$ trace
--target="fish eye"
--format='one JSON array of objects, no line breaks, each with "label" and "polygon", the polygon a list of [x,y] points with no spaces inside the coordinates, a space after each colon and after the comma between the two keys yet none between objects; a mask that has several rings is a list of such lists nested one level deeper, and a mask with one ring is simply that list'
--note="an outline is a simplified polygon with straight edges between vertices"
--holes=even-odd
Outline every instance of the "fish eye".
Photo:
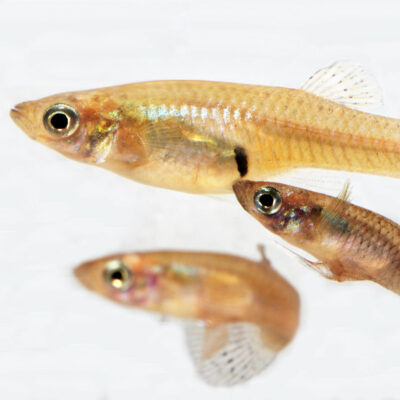
[{"label": "fish eye", "polygon": [[78,127],[79,123],[79,116],[76,110],[72,106],[65,104],[61,103],[57,103],[47,109],[43,117],[43,123],[45,127],[49,132],[55,136],[64,137],[70,136],[75,132]]},{"label": "fish eye", "polygon": [[112,288],[120,290],[126,290],[130,287],[132,280],[132,275],[130,270],[122,261],[118,260],[113,260],[107,263],[106,268],[104,272],[104,277],[106,281]]},{"label": "fish eye", "polygon": [[282,197],[279,191],[273,187],[269,186],[265,186],[257,191],[254,196],[254,203],[257,209],[262,213],[267,215],[271,215],[277,213],[280,209],[282,205]]}]

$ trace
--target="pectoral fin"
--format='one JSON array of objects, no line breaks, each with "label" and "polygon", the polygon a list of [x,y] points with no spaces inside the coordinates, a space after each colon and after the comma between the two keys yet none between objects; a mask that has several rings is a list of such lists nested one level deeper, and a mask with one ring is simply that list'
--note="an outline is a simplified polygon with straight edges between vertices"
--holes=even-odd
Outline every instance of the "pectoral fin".
[{"label": "pectoral fin", "polygon": [[169,154],[183,155],[190,158],[197,154],[203,154],[208,157],[219,156],[225,156],[234,159],[235,155],[233,145],[215,137],[206,128],[185,122],[177,118],[173,119],[153,121],[146,121],[140,128],[142,133],[141,138],[142,141],[148,149],[161,150]]}]

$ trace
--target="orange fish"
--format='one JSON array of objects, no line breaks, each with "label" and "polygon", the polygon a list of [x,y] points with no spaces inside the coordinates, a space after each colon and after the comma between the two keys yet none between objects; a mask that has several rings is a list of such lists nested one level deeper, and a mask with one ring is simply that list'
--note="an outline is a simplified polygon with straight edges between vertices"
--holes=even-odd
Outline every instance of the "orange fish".
[{"label": "orange fish", "polygon": [[359,67],[345,62],[339,62],[317,72],[299,89],[204,81],[161,81],[137,83],[100,89],[59,94],[34,101],[22,103],[11,110],[11,116],[18,126],[32,138],[74,160],[96,165],[145,184],[194,193],[219,193],[231,191],[233,182],[239,178],[254,180],[280,174],[298,168],[320,168],[352,171],[393,176],[400,176],[400,121],[359,111],[381,102],[379,90],[372,78]]},{"label": "orange fish", "polygon": [[122,254],[110,256],[84,263],[73,271],[79,281],[89,289],[109,299],[124,305],[179,318],[186,321],[186,333],[189,350],[198,372],[205,381],[213,385],[232,385],[246,381],[262,371],[272,360],[292,339],[297,329],[299,318],[299,298],[296,290],[273,269],[264,255],[262,261],[256,262],[238,257],[221,254],[171,251]]},{"label": "orange fish", "polygon": [[349,192],[347,185],[338,198],[283,184],[268,182],[254,182],[242,180],[234,184],[234,191],[243,208],[259,221],[269,230],[289,243],[310,253],[320,261],[315,262],[302,258],[304,262],[327,278],[339,281],[371,280],[395,292],[400,294],[400,225],[378,214],[347,202]]}]

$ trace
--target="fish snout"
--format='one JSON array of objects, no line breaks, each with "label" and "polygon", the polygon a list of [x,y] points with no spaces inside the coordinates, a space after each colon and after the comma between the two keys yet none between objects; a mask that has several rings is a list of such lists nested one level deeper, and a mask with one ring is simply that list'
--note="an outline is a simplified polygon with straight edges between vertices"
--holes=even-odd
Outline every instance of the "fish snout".
[{"label": "fish snout", "polygon": [[246,210],[248,209],[249,201],[249,200],[251,193],[252,182],[247,180],[238,180],[234,182],[233,186],[233,190],[237,199],[243,208]]},{"label": "fish snout", "polygon": [[16,105],[10,111],[10,116],[16,125],[32,139],[36,139],[35,130],[33,126],[33,121],[30,121],[29,116],[28,110],[29,102],[24,102]]},{"label": "fish snout", "polygon": [[21,107],[19,103],[18,105],[14,106],[10,111],[10,116],[17,125],[19,120],[20,119],[22,114],[21,111]]},{"label": "fish snout", "polygon": [[90,290],[92,286],[90,276],[88,273],[89,264],[85,263],[77,267],[73,270],[74,275],[79,282],[84,286]]},{"label": "fish snout", "polygon": [[26,113],[27,104],[28,104],[27,102],[23,102],[16,105],[10,110],[10,114],[13,119],[16,118],[18,118]]}]

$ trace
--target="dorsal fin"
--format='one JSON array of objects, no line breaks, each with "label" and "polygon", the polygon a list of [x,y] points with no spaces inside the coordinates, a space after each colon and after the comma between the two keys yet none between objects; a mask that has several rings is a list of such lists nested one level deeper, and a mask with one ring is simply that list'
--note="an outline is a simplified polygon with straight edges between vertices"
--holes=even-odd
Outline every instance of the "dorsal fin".
[{"label": "dorsal fin", "polygon": [[266,249],[264,244],[259,243],[257,246],[257,250],[258,250],[261,256],[261,258],[260,262],[264,268],[266,268],[273,269],[269,260],[266,255]]},{"label": "dorsal fin", "polygon": [[327,228],[337,230],[344,232],[348,230],[348,225],[347,221],[343,219],[344,214],[346,209],[349,205],[348,201],[350,197],[350,184],[348,180],[344,186],[342,190],[337,197],[333,198],[327,207],[322,210],[321,221],[319,227],[321,229],[325,229]]},{"label": "dorsal fin", "polygon": [[213,327],[208,327],[205,323],[197,322],[192,322],[186,325],[186,336],[188,348],[198,373],[208,384],[215,386],[229,386],[245,382],[261,372],[267,367],[274,358],[276,353],[263,345],[260,335],[260,328],[254,324],[246,323],[238,323],[224,324]]},{"label": "dorsal fin", "polygon": [[348,107],[364,111],[379,106],[383,103],[381,90],[375,79],[371,75],[358,65],[350,62],[340,61],[318,71],[314,74],[302,85],[301,89],[317,96],[325,98]]},{"label": "dorsal fin", "polygon": [[263,262],[267,262],[269,265],[269,261],[266,255],[265,245],[264,245],[260,243],[257,246],[257,250],[258,250],[261,256],[261,261]]}]

